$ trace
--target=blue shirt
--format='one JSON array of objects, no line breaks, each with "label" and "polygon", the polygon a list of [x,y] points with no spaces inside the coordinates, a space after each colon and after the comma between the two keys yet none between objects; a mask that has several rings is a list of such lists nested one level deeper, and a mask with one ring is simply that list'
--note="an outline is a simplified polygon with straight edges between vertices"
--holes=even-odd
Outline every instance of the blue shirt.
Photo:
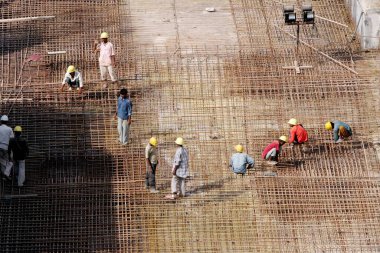
[{"label": "blue shirt", "polygon": [[230,160],[230,166],[231,166],[234,173],[245,174],[246,172],[246,168],[247,164],[251,165],[253,168],[254,164],[254,160],[251,157],[244,153],[237,153],[233,154]]},{"label": "blue shirt", "polygon": [[118,118],[125,120],[127,120],[132,114],[132,104],[129,99],[125,98],[125,99],[120,96],[118,99],[117,106],[117,114]]},{"label": "blue shirt", "polygon": [[338,141],[339,139],[339,127],[342,126],[351,134],[352,134],[352,131],[349,125],[343,122],[336,120],[331,122],[334,124],[334,130],[333,128],[334,136],[334,141]]}]

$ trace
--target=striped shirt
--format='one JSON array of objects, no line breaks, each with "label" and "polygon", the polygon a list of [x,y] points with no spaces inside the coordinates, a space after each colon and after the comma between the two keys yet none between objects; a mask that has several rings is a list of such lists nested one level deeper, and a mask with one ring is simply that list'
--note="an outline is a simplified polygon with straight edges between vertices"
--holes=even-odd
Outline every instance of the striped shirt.
[{"label": "striped shirt", "polygon": [[183,178],[185,178],[189,176],[189,161],[188,152],[185,148],[181,147],[178,147],[175,154],[173,162],[174,166],[178,166],[179,164],[179,167],[176,172],[176,176]]}]

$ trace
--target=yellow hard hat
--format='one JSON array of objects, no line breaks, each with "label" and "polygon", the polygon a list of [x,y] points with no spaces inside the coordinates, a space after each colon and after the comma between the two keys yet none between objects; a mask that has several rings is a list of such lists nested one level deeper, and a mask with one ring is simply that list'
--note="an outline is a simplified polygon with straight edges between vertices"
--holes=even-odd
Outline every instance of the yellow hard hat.
[{"label": "yellow hard hat", "polygon": [[288,124],[293,125],[297,125],[298,122],[297,121],[295,118],[291,118],[288,122]]},{"label": "yellow hard hat", "polygon": [[235,150],[240,153],[244,152],[243,151],[243,146],[239,144],[240,145],[237,145],[235,146]]},{"label": "yellow hard hat", "polygon": [[14,128],[14,132],[22,132],[22,130],[21,126],[17,126]]},{"label": "yellow hard hat", "polygon": [[72,73],[76,71],[74,66],[73,65],[69,65],[71,66],[68,66],[67,71],[67,73]]},{"label": "yellow hard hat", "polygon": [[155,137],[151,137],[149,141],[149,143],[153,146],[157,146],[158,142],[156,138]]},{"label": "yellow hard hat", "polygon": [[325,129],[328,130],[332,130],[332,126],[331,122],[326,122],[325,125]]},{"label": "yellow hard hat", "polygon": [[288,138],[285,136],[281,136],[280,135],[279,140],[286,142],[288,142]]},{"label": "yellow hard hat", "polygon": [[183,145],[184,143],[184,141],[182,137],[178,137],[175,142],[177,145]]},{"label": "yellow hard hat", "polygon": [[109,36],[107,32],[102,32],[100,38],[103,39],[105,38],[109,38]]}]

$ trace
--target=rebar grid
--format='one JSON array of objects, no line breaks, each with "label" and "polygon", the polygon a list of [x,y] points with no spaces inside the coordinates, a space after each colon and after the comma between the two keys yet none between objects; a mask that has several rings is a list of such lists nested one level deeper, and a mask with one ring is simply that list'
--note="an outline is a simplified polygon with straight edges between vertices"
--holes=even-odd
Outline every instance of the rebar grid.
[{"label": "rebar grid", "polygon": [[[273,22],[270,10],[281,11],[279,1],[229,1],[239,40],[238,46],[189,46],[181,36],[181,27],[177,25],[176,47],[139,46],[131,35],[129,2],[104,0],[71,2],[63,1],[35,2],[16,1],[2,9],[2,17],[9,18],[18,15],[57,15],[54,20],[2,27],[2,45],[8,44],[9,31],[21,33],[23,38],[2,50],[2,72],[1,113],[9,113],[11,126],[22,125],[32,151],[27,163],[27,186],[19,191],[14,184],[1,183],[0,221],[1,225],[0,245],[3,252],[260,252],[376,252],[380,244],[379,188],[377,179],[380,168],[376,139],[380,131],[376,119],[379,115],[377,89],[370,73],[357,76],[304,46],[295,54],[295,41],[273,25],[281,22],[277,19]],[[191,196],[173,203],[165,201],[162,194],[152,196],[144,188],[145,167],[144,148],[151,135],[158,136],[160,164],[157,175],[158,189],[165,193],[170,191],[171,161],[175,149],[173,142],[177,136],[183,136],[190,152],[191,174],[187,187]],[[301,121],[309,132],[311,137],[306,149],[285,147],[278,168],[268,168],[259,156],[268,142],[289,131],[286,123],[292,116]],[[117,50],[118,74],[124,81],[103,90],[98,79],[97,60],[90,47],[101,31],[108,31]],[[345,32],[325,22],[317,23],[318,39],[310,40],[311,28],[305,29],[301,38],[353,68],[349,50],[357,50],[357,45],[346,45]],[[116,122],[112,119],[118,89],[125,86],[129,89],[134,111],[131,132],[132,142],[125,148],[117,143]],[[243,178],[234,178],[227,165],[236,143],[241,143],[256,160],[255,170]],[[84,75],[86,87],[83,95],[68,92],[58,93],[59,83],[68,64],[75,64]],[[331,133],[324,131],[323,124],[328,119],[341,119],[353,126],[354,138],[338,146],[333,144]],[[324,0],[315,6],[324,17],[334,18],[331,6],[343,13],[341,22],[352,26],[341,1]],[[283,66],[292,63],[296,59],[314,66],[298,76],[291,70],[283,70]],[[22,63],[33,53],[43,54],[43,58],[36,62]],[[67,50],[65,55],[46,56],[46,51]],[[174,11],[187,3],[175,1],[169,7]],[[140,33],[146,33],[145,28],[136,23]],[[279,27],[294,34],[291,27]],[[277,173],[276,177],[268,176],[268,172]],[[67,34],[74,36],[68,41]]]}]

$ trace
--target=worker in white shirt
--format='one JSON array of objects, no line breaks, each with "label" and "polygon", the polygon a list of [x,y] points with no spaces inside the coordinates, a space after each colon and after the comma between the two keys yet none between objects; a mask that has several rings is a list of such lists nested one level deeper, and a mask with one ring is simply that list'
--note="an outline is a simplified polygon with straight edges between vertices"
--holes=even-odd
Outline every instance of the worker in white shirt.
[{"label": "worker in white shirt", "polygon": [[[114,47],[112,43],[108,41],[109,36],[107,32],[103,32],[100,37],[102,41],[100,44],[96,39],[94,45],[94,50],[95,52],[99,52],[99,63],[101,78],[102,81],[106,81],[107,79],[106,75],[108,70],[109,74],[113,83],[117,81],[116,75],[115,75],[113,67],[115,67],[115,54]],[[103,88],[107,88],[107,84],[105,84]]]},{"label": "worker in white shirt", "polygon": [[14,137],[13,129],[8,126],[7,127],[8,121],[8,117],[7,115],[3,115],[0,119],[1,124],[0,127],[0,159],[1,171],[3,175],[6,179],[11,180],[10,175],[11,170],[13,166],[13,163],[9,161],[9,159],[8,148],[10,139]]},{"label": "worker in white shirt", "polygon": [[69,65],[71,66],[68,66],[67,71],[64,77],[61,88],[61,91],[63,91],[65,85],[67,84],[69,87],[69,91],[71,91],[73,89],[77,89],[79,94],[82,92],[83,86],[83,80],[80,72],[76,71],[75,67],[73,65]]}]

